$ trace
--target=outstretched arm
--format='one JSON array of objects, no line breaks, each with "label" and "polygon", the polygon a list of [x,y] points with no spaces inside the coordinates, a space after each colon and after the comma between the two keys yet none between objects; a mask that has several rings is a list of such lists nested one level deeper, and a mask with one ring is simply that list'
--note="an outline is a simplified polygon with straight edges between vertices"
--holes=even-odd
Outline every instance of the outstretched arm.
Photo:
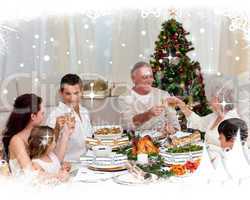
[{"label": "outstretched arm", "polygon": [[66,122],[63,127],[63,128],[58,130],[59,132],[59,136],[57,141],[56,150],[55,148],[55,153],[57,156],[60,162],[63,162],[66,150],[67,150],[68,141],[70,137],[74,130],[75,126],[75,121],[71,122]]},{"label": "outstretched arm", "polygon": [[70,136],[69,132],[63,130],[66,130],[64,129],[63,129],[61,134],[60,135],[60,136],[57,141],[56,150],[55,148],[55,153],[57,156],[60,162],[63,162],[65,154],[67,149],[68,141],[70,137]]}]

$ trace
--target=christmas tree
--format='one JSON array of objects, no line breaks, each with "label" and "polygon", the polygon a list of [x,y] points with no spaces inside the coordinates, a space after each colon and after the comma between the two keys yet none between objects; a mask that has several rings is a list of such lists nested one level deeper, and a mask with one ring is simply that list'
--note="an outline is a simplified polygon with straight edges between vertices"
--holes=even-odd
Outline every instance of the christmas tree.
[{"label": "christmas tree", "polygon": [[[187,37],[190,33],[185,31],[181,23],[178,22],[173,18],[162,24],[162,28],[158,37],[158,39],[155,43],[155,51],[153,55],[151,55],[150,63],[152,67],[153,72],[155,81],[154,82],[154,86],[163,90],[167,91],[172,95],[179,97],[185,101],[195,113],[196,112],[198,115],[203,116],[208,114],[212,112],[209,108],[205,93],[203,78],[201,72],[201,68],[199,62],[191,60],[187,55],[187,53],[193,50],[192,43],[191,41],[188,41]],[[185,129],[185,118],[180,112],[180,117],[182,128]]]}]

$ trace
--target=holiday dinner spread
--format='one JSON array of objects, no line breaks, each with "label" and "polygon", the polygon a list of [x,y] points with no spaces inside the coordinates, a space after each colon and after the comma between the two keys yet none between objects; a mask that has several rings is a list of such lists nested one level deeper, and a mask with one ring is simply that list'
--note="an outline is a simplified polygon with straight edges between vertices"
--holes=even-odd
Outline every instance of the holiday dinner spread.
[{"label": "holiday dinner spread", "polygon": [[[245,105],[240,109],[239,103],[247,102],[239,97],[241,88],[234,78],[225,76],[228,71],[223,67],[232,64],[236,66],[238,61],[245,62],[238,54],[239,50],[225,53],[231,56],[237,52],[234,62],[229,62],[227,57],[223,58],[224,49],[220,49],[212,54],[206,54],[216,47],[224,47],[223,41],[215,41],[205,46],[201,41],[213,32],[199,27],[199,31],[191,37],[179,20],[187,22],[192,15],[181,15],[176,18],[176,9],[170,9],[168,19],[158,26],[164,16],[152,20],[158,23],[147,23],[151,28],[137,32],[146,19],[145,13],[141,13],[143,20],[138,17],[130,19],[135,21],[128,30],[122,32],[122,24],[128,21],[122,18],[128,15],[119,15],[121,24],[114,21],[112,15],[105,19],[100,14],[100,23],[84,19],[87,15],[79,15],[84,20],[71,20],[79,18],[66,16],[62,18],[70,23],[86,22],[83,29],[67,29],[74,26],[59,27],[64,23],[51,23],[47,28],[47,20],[41,20],[46,29],[37,29],[38,32],[45,30],[56,34],[65,31],[62,35],[71,38],[70,40],[60,37],[50,38],[50,42],[37,34],[30,38],[37,40],[30,49],[26,47],[26,41],[37,19],[26,24],[10,37],[6,37],[9,33],[3,33],[11,52],[8,56],[2,55],[5,62],[0,63],[5,67],[16,67],[20,59],[20,68],[2,69],[4,81],[1,78],[0,123],[4,117],[5,124],[0,126],[0,177],[11,181],[20,179],[22,183],[27,182],[31,185],[73,183],[96,183],[105,181],[125,185],[132,185],[156,183],[199,179],[207,183],[223,174],[221,181],[231,180],[240,184],[248,177],[250,181],[249,125],[246,121]],[[214,15],[210,24],[205,25],[215,32],[224,32],[222,27],[230,23],[221,23],[214,27]],[[69,73],[62,75],[60,71],[52,73],[55,66],[62,66],[65,71],[77,71],[77,74]],[[195,40],[201,42],[197,52],[191,54]],[[22,76],[14,79],[4,75],[12,76],[11,72],[21,72]],[[45,43],[50,54],[60,51],[54,55],[42,55]],[[20,54],[19,48],[24,45],[30,54]],[[135,49],[133,40],[143,43],[147,40],[147,45],[138,45]],[[192,20],[188,27],[193,31],[197,20]],[[27,36],[19,37],[19,30],[27,31]],[[236,18],[240,22],[239,17],[231,18],[230,32]],[[240,46],[246,43],[235,41],[230,43]],[[60,47],[71,47],[64,54]],[[203,18],[197,18],[205,24],[210,20]],[[51,87],[52,82],[59,89],[59,93]],[[39,59],[39,65],[34,67],[33,61]],[[159,30],[158,36],[151,45],[152,36],[157,35]],[[226,31],[225,37],[236,38]],[[210,79],[210,72],[215,69],[215,75]],[[99,34],[108,27],[107,34]],[[198,55],[202,65],[194,59]],[[32,75],[23,76],[23,72],[31,73]],[[79,45],[82,38],[86,45]],[[78,30],[86,31],[90,33],[84,34]],[[213,57],[220,60],[209,61]],[[27,60],[24,55],[33,57]],[[35,72],[26,68],[33,67]],[[140,49],[148,45],[149,49]],[[84,54],[84,61],[79,57]],[[121,36],[114,40],[113,36]],[[46,61],[46,69],[42,68]],[[89,72],[97,72],[101,74],[93,74]],[[49,34],[41,33],[42,37]],[[55,97],[57,102],[51,101]],[[206,56],[202,55],[201,48]],[[223,71],[216,72],[217,68]],[[18,25],[24,23],[12,23]],[[214,56],[216,52],[221,54]],[[71,37],[72,32],[75,36]]]},{"label": "holiday dinner spread", "polygon": [[[81,157],[81,164],[92,171],[106,173],[115,174],[114,182],[121,184],[137,184],[148,183],[166,179],[173,177],[189,176],[198,168],[202,154],[202,144],[199,131],[195,131],[191,133],[179,131],[170,137],[159,140],[151,136],[155,134],[155,130],[133,131],[128,131],[124,130],[120,137],[108,138],[99,138],[97,143],[94,139],[90,138],[85,142],[88,144],[89,150],[87,154]],[[93,135],[94,138],[96,134],[102,133],[113,135],[112,131],[114,127],[119,127],[120,126],[102,126],[100,127],[95,127]],[[115,128],[115,131],[120,133],[121,129],[119,128]],[[116,143],[116,148],[112,148],[114,143]],[[83,179],[85,177],[78,173]],[[120,143],[122,140],[127,142]],[[77,181],[81,178],[77,177]],[[119,176],[116,174],[120,172]],[[167,138],[171,138],[171,141]]]}]

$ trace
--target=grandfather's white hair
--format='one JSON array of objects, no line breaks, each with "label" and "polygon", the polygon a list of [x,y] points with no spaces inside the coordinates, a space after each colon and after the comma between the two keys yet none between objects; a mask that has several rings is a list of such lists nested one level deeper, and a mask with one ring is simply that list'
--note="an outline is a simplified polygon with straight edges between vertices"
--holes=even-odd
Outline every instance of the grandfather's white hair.
[{"label": "grandfather's white hair", "polygon": [[133,75],[134,72],[139,69],[143,67],[147,67],[151,68],[150,64],[146,62],[142,61],[139,62],[138,62],[132,67],[131,71],[131,75]]}]

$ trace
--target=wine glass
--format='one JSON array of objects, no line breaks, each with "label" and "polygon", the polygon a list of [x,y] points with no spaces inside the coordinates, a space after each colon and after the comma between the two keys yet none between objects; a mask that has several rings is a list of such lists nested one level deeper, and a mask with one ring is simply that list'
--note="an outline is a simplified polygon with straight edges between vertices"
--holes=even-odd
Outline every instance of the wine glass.
[{"label": "wine glass", "polygon": [[66,124],[67,124],[69,128],[74,128],[75,126],[75,115],[74,111],[75,113],[73,105],[71,105],[68,113],[65,113],[64,117],[65,115]]},{"label": "wine glass", "polygon": [[[168,102],[168,106],[174,109],[176,108],[177,104],[177,102],[175,101],[171,101],[173,102]],[[170,97],[174,97],[176,96],[172,93],[170,93]]]}]

